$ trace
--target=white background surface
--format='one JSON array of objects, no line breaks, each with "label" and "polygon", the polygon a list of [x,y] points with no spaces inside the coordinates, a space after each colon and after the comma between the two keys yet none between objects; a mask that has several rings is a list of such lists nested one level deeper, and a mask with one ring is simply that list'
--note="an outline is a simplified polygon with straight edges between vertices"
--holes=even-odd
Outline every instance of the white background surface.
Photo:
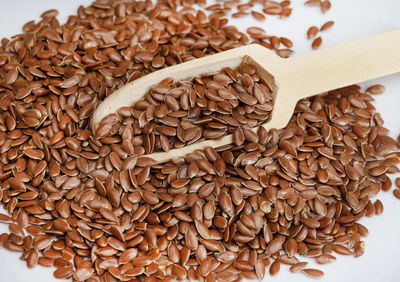
[{"label": "white background surface", "polygon": [[[328,20],[334,20],[335,24],[333,28],[322,33],[323,41],[322,47],[329,46],[364,37],[378,33],[400,28],[400,1],[392,0],[333,0],[331,11],[323,15],[317,7],[303,7],[304,0],[292,0],[293,14],[288,20],[281,20],[273,16],[268,16],[266,22],[257,22],[250,17],[229,21],[243,31],[247,27],[253,25],[261,26],[270,34],[285,36],[291,39],[294,43],[293,49],[299,54],[311,51],[311,42],[306,39],[305,33],[309,26],[314,25],[320,26]],[[353,282],[357,281],[390,282],[400,281],[400,246],[399,242],[400,226],[400,202],[391,193],[382,192],[378,197],[384,202],[385,210],[382,215],[360,221],[368,227],[370,234],[365,240],[366,244],[366,253],[361,257],[356,259],[352,257],[339,256],[336,262],[318,268],[325,272],[325,277],[320,281],[329,282]],[[0,0],[0,37],[9,37],[21,32],[22,25],[32,19],[37,19],[42,12],[48,9],[56,8],[60,11],[59,20],[64,23],[68,15],[75,14],[77,7],[82,4],[87,5],[93,1],[87,0],[68,1],[64,0],[18,0],[8,1]],[[391,130],[392,137],[396,137],[400,132],[400,74],[390,76],[364,83],[363,86],[381,83],[385,85],[387,90],[384,95],[377,96],[374,104],[383,117],[386,127]],[[53,269],[48,269],[38,266],[32,270],[26,269],[25,262],[18,260],[20,253],[13,253],[0,248],[0,282],[7,282],[38,281],[42,282],[59,281],[52,276]],[[266,275],[265,281],[315,281],[300,274],[294,275],[289,272],[287,267],[283,265],[277,278]],[[0,223],[0,233],[7,232],[7,225]]]}]

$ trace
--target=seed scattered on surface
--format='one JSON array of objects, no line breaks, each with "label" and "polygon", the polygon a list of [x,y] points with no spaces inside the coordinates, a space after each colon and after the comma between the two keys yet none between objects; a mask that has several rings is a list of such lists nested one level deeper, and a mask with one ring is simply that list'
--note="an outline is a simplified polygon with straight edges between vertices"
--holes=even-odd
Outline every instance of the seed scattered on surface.
[{"label": "seed scattered on surface", "polygon": [[263,21],[265,20],[265,16],[263,14],[256,11],[251,11],[251,15],[254,16],[252,17],[259,21]]},{"label": "seed scattered on surface", "polygon": [[383,206],[382,202],[380,200],[376,200],[374,203],[375,209],[375,214],[377,215],[381,215],[383,212],[384,207]]},{"label": "seed scattered on surface", "polygon": [[248,15],[249,13],[241,11],[234,13],[232,15],[233,18],[240,18]]},{"label": "seed scattered on surface", "polygon": [[308,264],[308,262],[300,262],[295,264],[294,264],[290,267],[290,271],[294,273],[297,273],[303,270]]},{"label": "seed scattered on surface", "polygon": [[385,91],[385,86],[380,84],[376,84],[371,86],[366,89],[366,93],[372,94],[375,95],[379,95],[384,93]]},{"label": "seed scattered on surface", "polygon": [[280,270],[280,262],[278,259],[276,260],[271,264],[270,269],[269,271],[271,276],[274,276],[278,274]]},{"label": "seed scattered on surface", "polygon": [[327,264],[332,262],[336,260],[336,257],[332,255],[328,254],[323,254],[323,255],[316,257],[315,261],[317,262],[315,263],[322,264]]},{"label": "seed scattered on surface", "polygon": [[321,9],[322,13],[326,13],[331,7],[331,2],[328,0],[324,0],[326,1],[322,1],[320,7],[321,5]]},{"label": "seed scattered on surface", "polygon": [[318,37],[314,39],[312,43],[312,48],[315,49],[319,48],[322,43],[322,38],[320,37]]},{"label": "seed scattered on surface", "polygon": [[301,272],[312,278],[319,278],[324,276],[324,272],[321,271],[316,269],[303,269]]},{"label": "seed scattered on surface", "polygon": [[393,193],[396,198],[400,199],[400,189],[397,188],[393,190]]},{"label": "seed scattered on surface", "polygon": [[320,29],[322,31],[326,30],[330,28],[334,25],[334,21],[328,21],[322,25]]},{"label": "seed scattered on surface", "polygon": [[306,6],[320,6],[321,4],[321,0],[307,0],[305,3]]},{"label": "seed scattered on surface", "polygon": [[356,243],[354,249],[354,256],[357,257],[358,257],[364,254],[365,249],[365,245],[363,241],[360,241]]},{"label": "seed scattered on surface", "polygon": [[318,33],[319,31],[318,27],[314,26],[311,26],[307,31],[307,38],[310,39],[314,38]]}]

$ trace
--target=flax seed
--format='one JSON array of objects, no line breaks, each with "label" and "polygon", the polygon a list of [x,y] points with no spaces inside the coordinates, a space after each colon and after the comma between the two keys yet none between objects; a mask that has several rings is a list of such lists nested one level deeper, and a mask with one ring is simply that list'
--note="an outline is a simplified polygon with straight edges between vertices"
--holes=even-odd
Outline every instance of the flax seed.
[{"label": "flax seed", "polygon": [[393,190],[393,193],[396,198],[400,199],[400,189],[397,188]]},{"label": "flax seed", "polygon": [[263,14],[256,11],[251,11],[251,15],[254,16],[252,17],[259,21],[264,21],[266,17]]},{"label": "flax seed", "polygon": [[310,39],[314,38],[317,34],[319,31],[318,27],[314,26],[312,26],[308,29],[307,34],[307,38]]},{"label": "flax seed", "polygon": [[322,43],[322,39],[321,37],[317,37],[317,38],[313,40],[312,44],[312,48],[315,49],[319,48]]},{"label": "flax seed", "polygon": [[[268,120],[273,109],[273,92],[253,65],[245,64],[182,81],[165,80],[153,86],[142,99],[105,118],[94,134],[89,130],[89,118],[99,103],[123,85],[158,69],[250,43],[247,35],[282,57],[290,57],[293,43],[285,37],[271,36],[260,27],[250,27],[245,34],[229,24],[227,17],[234,6],[240,7],[231,17],[242,16],[260,4],[264,13],[284,18],[291,14],[290,1],[275,2],[270,1],[243,3],[234,0],[209,6],[210,16],[188,5],[172,5],[162,2],[114,3],[98,0],[90,6],[83,7],[62,26],[57,23],[55,10],[44,12],[40,23],[28,22],[23,28],[24,32],[11,40],[3,39],[0,59],[4,85],[0,102],[1,200],[9,215],[0,214],[0,221],[8,224],[11,234],[0,234],[0,245],[11,251],[21,252],[29,268],[38,264],[48,267],[55,266],[54,277],[89,281],[143,279],[150,281],[155,277],[161,280],[186,279],[199,280],[201,275],[206,281],[263,278],[271,257],[270,275],[278,274],[280,263],[291,265],[290,270],[319,278],[323,273],[306,267],[307,263],[299,262],[296,254],[312,257],[320,264],[334,261],[333,251],[357,257],[363,254],[365,247],[361,237],[368,235],[368,229],[356,222],[362,217],[382,213],[383,205],[378,200],[373,204],[370,199],[391,188],[389,174],[397,171],[399,145],[390,138],[381,118],[373,107],[371,94],[383,94],[385,86],[375,85],[362,92],[360,87],[354,85],[300,101],[290,123],[284,129],[267,131],[261,127],[256,133],[250,129]],[[179,148],[207,139],[217,138],[233,133],[233,144],[221,148],[200,150],[157,166],[150,158],[139,158],[142,154]],[[310,0],[305,5],[318,6],[326,13],[331,2]],[[313,39],[320,31],[313,26],[306,35]],[[253,11],[252,16],[261,21],[266,15]],[[197,4],[204,7],[206,1],[196,0]],[[320,30],[333,25],[328,22]]]},{"label": "flax seed", "polygon": [[301,272],[310,277],[315,278],[319,278],[324,276],[324,273],[322,271],[315,269],[305,269],[301,270]]},{"label": "flax seed", "polygon": [[330,28],[334,25],[334,21],[329,21],[325,23],[321,26],[320,31],[322,31],[326,30]]}]

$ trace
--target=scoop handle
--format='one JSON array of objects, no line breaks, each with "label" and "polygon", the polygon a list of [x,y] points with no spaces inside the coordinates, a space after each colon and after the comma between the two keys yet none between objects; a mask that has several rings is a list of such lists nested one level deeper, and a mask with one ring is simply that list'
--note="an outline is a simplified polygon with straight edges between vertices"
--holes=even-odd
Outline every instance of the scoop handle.
[{"label": "scoop handle", "polygon": [[400,29],[387,32],[369,37],[338,45],[318,50],[291,58],[285,61],[287,66],[279,75],[281,80],[291,79],[292,83],[284,85],[286,91],[293,91],[299,99],[305,98],[310,96],[364,81],[395,73],[400,71]]},{"label": "scoop handle", "polygon": [[327,48],[321,49],[308,53],[284,60],[271,71],[274,75],[279,85],[275,101],[273,113],[270,121],[263,126],[267,128],[282,128],[286,125],[293,113],[295,106],[299,100],[315,95],[368,80],[395,73],[400,71],[400,29],[387,32]]}]

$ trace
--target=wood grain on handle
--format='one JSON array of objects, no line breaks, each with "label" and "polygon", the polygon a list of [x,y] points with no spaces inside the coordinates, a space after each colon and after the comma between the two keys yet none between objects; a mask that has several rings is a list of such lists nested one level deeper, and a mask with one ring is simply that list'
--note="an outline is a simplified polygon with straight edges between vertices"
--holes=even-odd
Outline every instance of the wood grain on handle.
[{"label": "wood grain on handle", "polygon": [[395,73],[400,71],[400,30],[395,30],[331,47],[318,50],[291,58],[285,61],[285,68],[273,73],[282,81],[280,90],[291,94],[292,98],[294,94],[297,100],[338,88]]}]

